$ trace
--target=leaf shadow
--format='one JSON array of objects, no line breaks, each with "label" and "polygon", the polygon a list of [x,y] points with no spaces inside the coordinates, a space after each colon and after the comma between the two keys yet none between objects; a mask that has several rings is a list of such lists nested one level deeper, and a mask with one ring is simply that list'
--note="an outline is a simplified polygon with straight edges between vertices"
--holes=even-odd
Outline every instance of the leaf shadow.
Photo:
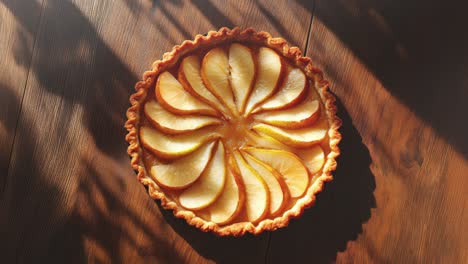
[{"label": "leaf shadow", "polygon": [[217,28],[224,27],[232,28],[236,26],[235,25],[231,20],[231,19],[227,17],[223,14],[221,10],[220,10],[209,0],[195,0],[197,1],[192,1],[192,2],[202,14],[203,14],[205,18],[209,20],[212,25]]},{"label": "leaf shadow", "polygon": [[[6,125],[8,132],[14,134],[8,149],[8,157],[1,157],[1,172],[3,176],[0,182],[1,186],[0,193],[0,246],[2,254],[2,258],[5,263],[27,263],[44,259],[49,249],[46,243],[39,244],[35,243],[39,238],[43,240],[51,239],[53,235],[45,229],[37,227],[60,224],[59,216],[61,213],[59,200],[63,197],[63,192],[56,186],[43,182],[47,176],[44,172],[40,159],[37,154],[37,147],[35,130],[31,117],[19,114],[21,107],[21,100],[8,85],[1,83],[0,88],[1,100],[5,100],[9,106],[10,111],[8,116],[0,115],[0,122]],[[82,250],[77,250],[74,255],[77,260],[82,259]],[[33,150],[31,151],[20,151],[22,150]]]}]

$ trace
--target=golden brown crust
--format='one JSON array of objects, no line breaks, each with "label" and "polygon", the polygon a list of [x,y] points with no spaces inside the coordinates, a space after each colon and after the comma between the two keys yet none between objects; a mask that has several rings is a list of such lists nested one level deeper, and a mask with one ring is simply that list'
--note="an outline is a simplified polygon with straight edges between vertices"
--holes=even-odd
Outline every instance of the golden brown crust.
[{"label": "golden brown crust", "polygon": [[[210,231],[222,236],[230,235],[235,236],[241,236],[248,232],[256,235],[266,230],[274,230],[288,225],[291,218],[295,218],[301,215],[304,209],[310,206],[315,202],[316,194],[322,191],[325,183],[333,179],[332,173],[336,168],[337,164],[335,159],[340,153],[338,144],[342,138],[338,130],[341,125],[341,121],[336,115],[337,110],[334,96],[329,90],[329,84],[324,78],[321,70],[313,66],[311,59],[303,56],[298,47],[290,47],[283,38],[272,38],[268,32],[257,32],[250,28],[242,30],[238,28],[230,29],[224,27],[217,31],[210,31],[206,36],[197,35],[193,41],[186,40],[180,45],[176,45],[171,52],[165,53],[162,60],[154,61],[151,71],[144,72],[143,80],[137,83],[135,87],[136,92],[130,96],[131,107],[127,111],[127,121],[124,127],[129,131],[125,138],[129,144],[128,153],[131,157],[131,166],[136,171],[138,180],[148,187],[148,192],[153,199],[159,199],[164,208],[173,210],[175,216],[184,219],[190,224],[206,232]],[[263,220],[256,224],[245,222],[236,223],[225,226],[220,226],[215,223],[204,220],[190,211],[183,208],[164,194],[157,184],[151,179],[143,164],[143,157],[138,134],[140,118],[142,111],[142,102],[144,102],[149,90],[155,85],[156,77],[162,72],[175,65],[180,58],[197,48],[211,47],[227,41],[235,41],[251,43],[269,47],[281,54],[306,73],[309,78],[313,80],[323,102],[330,127],[328,132],[330,152],[328,154],[321,174],[307,190],[306,194],[297,201],[294,206],[276,218]]]}]

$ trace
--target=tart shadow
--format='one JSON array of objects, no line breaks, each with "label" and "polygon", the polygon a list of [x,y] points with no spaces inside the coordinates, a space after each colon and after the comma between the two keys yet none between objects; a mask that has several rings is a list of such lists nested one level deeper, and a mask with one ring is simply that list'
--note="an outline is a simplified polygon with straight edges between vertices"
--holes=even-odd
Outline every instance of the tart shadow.
[{"label": "tart shadow", "polygon": [[338,166],[334,174],[334,180],[326,184],[324,190],[317,197],[316,203],[310,208],[305,210],[301,217],[291,220],[289,226],[272,233],[268,252],[267,263],[302,263],[307,259],[311,259],[315,263],[329,263],[335,261],[337,253],[346,249],[348,241],[355,240],[362,231],[362,224],[371,217],[371,208],[376,208],[376,201],[373,193],[376,187],[375,179],[370,170],[371,159],[367,147],[362,143],[362,139],[357,130],[353,125],[351,119],[344,106],[337,99],[337,104],[339,111],[338,115],[344,123],[340,129],[343,138],[339,145],[342,154],[337,158]]}]

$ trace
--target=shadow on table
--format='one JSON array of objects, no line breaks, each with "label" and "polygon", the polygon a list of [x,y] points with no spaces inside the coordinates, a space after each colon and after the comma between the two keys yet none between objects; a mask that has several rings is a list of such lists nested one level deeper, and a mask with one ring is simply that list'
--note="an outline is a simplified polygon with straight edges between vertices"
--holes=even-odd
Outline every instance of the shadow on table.
[{"label": "shadow on table", "polygon": [[[56,253],[51,256],[56,263],[70,262],[70,256],[77,256],[76,250],[81,250],[85,244],[88,261],[93,262],[103,262],[118,263],[131,260],[128,252],[134,253],[133,261],[140,261],[158,263],[184,263],[186,259],[181,256],[173,246],[173,242],[169,238],[172,230],[164,224],[164,220],[150,198],[128,202],[128,195],[135,195],[124,181],[119,182],[111,179],[112,173],[107,170],[99,170],[87,160],[82,162],[87,165],[87,177],[82,178],[78,187],[76,204],[69,221],[62,229],[57,232],[58,235],[52,243],[52,248],[56,249]],[[136,181],[133,186],[138,185],[138,189],[144,190]],[[142,198],[147,198],[146,193],[141,192]],[[144,217],[146,211],[150,217]],[[146,210],[141,208],[150,205]],[[84,263],[78,260],[77,263]],[[141,207],[134,206],[140,204]]]},{"label": "shadow on table", "polygon": [[[10,145],[9,153],[11,157],[6,158],[2,157],[2,166],[0,173],[4,176],[1,180],[0,198],[0,246],[4,263],[28,263],[43,257],[49,249],[47,243],[37,244],[38,236],[42,241],[52,239],[53,234],[45,230],[41,227],[61,225],[59,218],[61,211],[59,199],[62,194],[60,189],[43,181],[46,176],[43,171],[42,165],[36,156],[31,154],[31,148],[35,153],[36,137],[31,118],[26,116],[18,117],[18,113],[11,113],[15,119],[13,120],[6,116],[0,116],[1,125],[5,126],[8,133],[14,134],[14,147]],[[0,87],[0,98],[13,109],[20,111],[21,101],[9,86],[2,83]],[[77,260],[82,259],[82,252],[80,248],[74,255]],[[26,153],[20,152],[22,150],[30,150]],[[9,170],[14,169],[14,174]]]},{"label": "shadow on table", "polygon": [[465,120],[468,107],[464,101],[468,96],[468,41],[468,35],[466,29],[468,18],[465,11],[468,7],[468,2],[464,1],[448,4],[442,1],[406,1],[402,0],[392,1],[359,0],[355,1],[346,1],[332,0],[328,1],[318,0],[315,6],[314,16],[322,21],[366,66],[383,85],[389,91],[431,126],[467,159],[468,155],[468,124]]},{"label": "shadow on table", "polygon": [[[100,219],[103,230],[87,229],[94,226],[93,221],[85,228],[74,221],[80,221],[73,211],[72,216],[66,215],[69,209],[63,206],[71,204],[77,198],[64,193],[64,181],[58,177],[66,178],[67,189],[75,184],[87,187],[86,177],[95,177],[98,184],[101,176],[91,171],[84,172],[86,175],[80,175],[77,168],[72,176],[65,168],[59,172],[51,170],[63,166],[60,162],[69,159],[58,154],[76,154],[79,142],[73,141],[75,131],[67,131],[76,120],[77,108],[83,109],[81,122],[90,134],[99,150],[117,159],[125,155],[126,143],[122,140],[126,133],[123,127],[130,93],[137,79],[106,44],[90,22],[72,2],[58,0],[44,1],[44,7],[35,1],[0,0],[0,5],[4,5],[15,17],[21,25],[16,30],[17,43],[14,54],[17,64],[31,70],[31,82],[36,79],[42,91],[33,95],[52,94],[60,98],[60,102],[55,105],[59,110],[53,113],[49,112],[43,114],[54,114],[48,133],[49,144],[39,144],[40,137],[36,134],[40,125],[23,111],[19,120],[12,160],[17,161],[9,169],[14,171],[8,175],[6,189],[2,195],[1,206],[8,215],[7,219],[1,218],[2,241],[7,240],[5,259],[10,263],[43,261],[50,259],[59,262],[70,262],[70,258],[79,263],[86,260],[83,235],[95,236],[105,240],[99,247],[116,262],[123,261],[118,259],[118,252],[113,252],[115,244],[106,243],[106,237],[113,238],[110,234],[123,234],[118,226],[112,226],[109,219]],[[118,203],[116,194],[103,192],[108,203]],[[38,28],[40,32],[33,47],[27,42],[36,37]],[[125,204],[112,208],[119,212],[124,212]],[[16,99],[17,110],[21,108],[21,100]],[[44,157],[50,157],[45,167],[42,162]],[[38,89],[30,84],[29,89]],[[89,199],[91,210],[93,200]],[[37,27],[40,19],[42,27]],[[63,201],[70,197],[73,201]],[[41,107],[36,111],[44,111]],[[8,93],[2,89],[2,94]],[[101,243],[96,237],[96,243]],[[9,126],[8,130],[15,129]]]},{"label": "shadow on table", "polygon": [[4,192],[5,185],[7,180],[8,171],[10,160],[11,151],[13,143],[18,118],[20,109],[19,99],[17,95],[9,85],[3,82],[0,82],[0,146],[2,146],[2,149],[0,149],[0,175],[4,175],[4,177],[0,177],[0,195]]},{"label": "shadow on table", "polygon": [[171,212],[161,209],[168,223],[203,256],[221,262],[244,263],[253,260],[249,257],[260,250],[266,250],[262,247],[267,236],[271,234],[271,241],[266,253],[268,263],[302,263],[313,255],[315,263],[322,263],[329,262],[335,259],[337,252],[344,250],[348,241],[355,240],[362,231],[362,224],[370,218],[372,208],[376,207],[374,195],[375,181],[369,167],[371,160],[367,149],[362,142],[358,132],[353,126],[350,118],[341,104],[339,104],[339,115],[343,120],[341,131],[345,136],[340,145],[341,151],[344,158],[338,158],[338,169],[334,174],[335,180],[327,184],[324,191],[318,195],[316,204],[309,209],[298,219],[292,220],[289,226],[271,233],[264,233],[257,237],[249,235],[241,238],[221,238],[209,233],[204,233],[186,224],[184,220],[174,218]]},{"label": "shadow on table", "polygon": [[334,260],[338,251],[345,251],[348,241],[355,240],[362,231],[362,224],[370,218],[371,208],[375,208],[376,204],[373,192],[376,186],[374,177],[369,168],[371,161],[369,153],[358,132],[352,124],[350,117],[343,106],[339,103],[339,115],[343,122],[340,132],[345,135],[340,143],[341,155],[338,159],[338,166],[333,181],[326,184],[323,192],[318,195],[316,203],[310,208],[305,210],[304,214],[298,219],[292,220],[287,228],[281,229],[272,234],[268,263],[303,263],[308,259],[316,263],[328,263]]}]

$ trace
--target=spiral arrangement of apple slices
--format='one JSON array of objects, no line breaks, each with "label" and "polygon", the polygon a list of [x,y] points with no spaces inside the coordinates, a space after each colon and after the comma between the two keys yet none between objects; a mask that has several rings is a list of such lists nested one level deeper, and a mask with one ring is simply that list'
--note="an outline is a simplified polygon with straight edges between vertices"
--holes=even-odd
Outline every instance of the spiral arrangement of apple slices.
[{"label": "spiral arrangement of apple slices", "polygon": [[177,69],[163,72],[158,76],[155,91],[145,103],[144,110],[146,120],[140,128],[140,138],[145,150],[155,157],[148,170],[158,185],[172,193],[180,206],[192,211],[206,220],[222,225],[243,221],[257,223],[266,218],[274,218],[292,206],[295,200],[304,195],[311,182],[311,178],[320,171],[325,160],[325,153],[320,144],[327,136],[328,122],[323,112],[320,98],[302,70],[291,65],[273,50],[266,47],[250,47],[237,43],[214,48],[202,55],[190,55],[183,58]]}]

